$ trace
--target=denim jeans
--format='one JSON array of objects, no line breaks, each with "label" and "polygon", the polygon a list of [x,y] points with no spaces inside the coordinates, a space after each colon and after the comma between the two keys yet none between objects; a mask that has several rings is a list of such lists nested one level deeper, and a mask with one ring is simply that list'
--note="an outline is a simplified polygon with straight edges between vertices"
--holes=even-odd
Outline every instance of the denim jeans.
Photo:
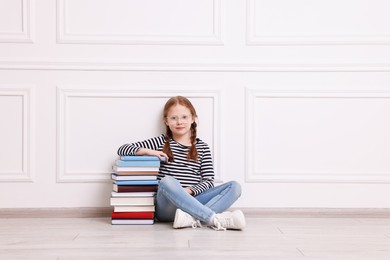
[{"label": "denim jeans", "polygon": [[227,182],[207,190],[196,196],[192,196],[185,191],[178,180],[170,176],[166,176],[160,180],[159,186],[156,197],[156,218],[160,221],[170,222],[174,220],[176,209],[178,208],[186,212],[198,220],[209,225],[215,213],[220,213],[228,209],[241,195],[241,187],[238,182],[234,181]]}]

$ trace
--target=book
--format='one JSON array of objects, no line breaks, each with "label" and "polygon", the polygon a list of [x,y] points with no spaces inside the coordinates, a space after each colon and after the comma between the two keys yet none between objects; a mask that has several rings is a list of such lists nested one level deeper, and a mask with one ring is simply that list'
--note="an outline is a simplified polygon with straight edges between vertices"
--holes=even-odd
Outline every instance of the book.
[{"label": "book", "polygon": [[128,176],[131,175],[136,175],[134,176],[141,175],[143,176],[148,175],[158,175],[158,170],[156,171],[118,171],[120,172],[116,171],[114,173],[119,176],[128,175]]},{"label": "book", "polygon": [[158,180],[114,180],[114,184],[121,185],[158,185]]},{"label": "book", "polygon": [[115,173],[114,172],[111,176],[112,180],[157,180],[157,175],[119,175]]},{"label": "book", "polygon": [[111,193],[111,197],[152,197],[156,195],[156,192],[118,192],[112,191]]},{"label": "book", "polygon": [[145,172],[154,172],[159,171],[159,167],[157,166],[123,166],[113,165],[112,167],[113,171],[118,172],[133,172],[135,171],[140,172],[138,171]]},{"label": "book", "polygon": [[146,205],[144,206],[150,205],[154,205],[154,197],[111,197],[110,200],[110,205],[113,206],[137,206]]},{"label": "book", "polygon": [[112,219],[111,223],[113,224],[111,225],[150,225],[154,224],[154,219]]},{"label": "book", "polygon": [[114,212],[113,210],[112,215],[112,219],[154,219],[154,212],[152,211],[147,211],[129,212]]},{"label": "book", "polygon": [[121,192],[157,192],[158,186],[156,185],[118,185],[114,183],[113,186],[113,191],[120,193]]},{"label": "book", "polygon": [[120,156],[120,160],[129,161],[160,161],[160,160],[157,156],[153,156],[141,155],[143,156],[137,155],[133,155],[135,156]]},{"label": "book", "polygon": [[160,165],[160,161],[142,160],[137,161],[135,160],[127,160],[129,161],[121,160],[116,160],[115,163],[116,166],[121,166],[128,167],[126,166],[139,167],[159,167]]},{"label": "book", "polygon": [[155,206],[153,205],[146,205],[142,206],[114,206],[114,212],[148,212],[150,211],[155,212]]}]

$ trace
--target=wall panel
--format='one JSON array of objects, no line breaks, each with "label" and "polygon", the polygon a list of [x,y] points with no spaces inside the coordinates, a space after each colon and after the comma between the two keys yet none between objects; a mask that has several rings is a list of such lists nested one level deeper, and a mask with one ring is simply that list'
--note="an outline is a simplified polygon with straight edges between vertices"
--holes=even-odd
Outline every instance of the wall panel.
[{"label": "wall panel", "polygon": [[342,0],[321,1],[299,0],[295,1],[273,0],[247,0],[247,20],[248,44],[253,45],[276,45],[280,44],[284,45],[299,44],[303,45],[312,44],[390,44],[390,19],[386,11],[388,3],[384,0],[364,1]]},{"label": "wall panel", "polygon": [[[89,86],[89,90],[78,87],[72,88],[58,87],[58,166],[57,181],[62,182],[84,182],[109,181],[112,163],[117,159],[116,152],[121,144],[144,140],[165,133],[165,129],[162,119],[162,114],[155,111],[161,111],[168,98],[181,93],[179,92],[173,93],[168,89],[159,89],[154,92],[148,92],[122,89],[118,90]],[[198,109],[199,116],[202,120],[202,129],[198,130],[202,137],[210,146],[215,158],[216,167],[218,171],[218,153],[219,147],[217,122],[219,121],[218,92],[203,92],[194,90],[181,94],[188,97]],[[220,175],[217,170],[217,179],[220,180]],[[123,136],[130,138],[124,141]]]},{"label": "wall panel", "polygon": [[58,0],[58,43],[91,43],[126,44],[179,44],[210,45],[221,44],[221,29],[220,0],[209,1],[205,0],[198,1],[188,0],[183,1],[173,0],[162,1],[154,0],[139,1],[129,0],[118,0],[114,1],[101,0],[97,1],[89,0]]},{"label": "wall panel", "polygon": [[373,92],[348,92],[344,93],[334,92],[272,92],[247,90],[247,101],[247,177],[247,181],[296,182],[373,182],[382,183],[390,181],[390,164],[386,158],[390,153],[390,120],[386,115],[390,107],[390,92],[377,93]]},{"label": "wall panel", "polygon": [[0,119],[1,123],[0,134],[0,182],[10,182],[33,181],[34,174],[34,159],[33,148],[34,138],[33,115],[34,108],[32,105],[32,88],[26,88],[21,89],[17,88],[6,88],[0,87]]},{"label": "wall panel", "polygon": [[34,21],[34,4],[33,0],[2,0],[1,4],[0,13],[0,42],[7,43],[33,43]]}]

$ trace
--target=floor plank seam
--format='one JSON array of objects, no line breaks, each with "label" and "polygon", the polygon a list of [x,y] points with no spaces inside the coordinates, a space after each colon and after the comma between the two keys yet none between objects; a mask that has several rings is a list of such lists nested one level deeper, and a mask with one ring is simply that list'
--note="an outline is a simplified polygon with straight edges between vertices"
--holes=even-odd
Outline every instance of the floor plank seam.
[{"label": "floor plank seam", "polygon": [[301,255],[305,257],[305,255],[301,249],[300,248],[296,248],[296,249]]}]

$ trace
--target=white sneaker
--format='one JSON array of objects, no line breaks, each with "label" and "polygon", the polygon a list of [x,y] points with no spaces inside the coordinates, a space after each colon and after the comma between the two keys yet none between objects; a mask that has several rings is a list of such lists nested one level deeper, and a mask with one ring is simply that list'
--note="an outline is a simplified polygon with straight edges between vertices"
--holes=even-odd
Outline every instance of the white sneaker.
[{"label": "white sneaker", "polygon": [[243,229],[246,225],[245,217],[244,216],[243,212],[240,210],[236,210],[232,212],[227,211],[219,214],[216,214],[214,218],[214,226],[212,226],[213,229],[219,231],[224,231],[227,229],[239,229],[237,230]]},{"label": "white sneaker", "polygon": [[175,215],[174,223],[173,224],[173,228],[177,229],[180,228],[192,227],[193,228],[202,227],[200,221],[196,219],[187,213],[179,209],[177,209]]}]

